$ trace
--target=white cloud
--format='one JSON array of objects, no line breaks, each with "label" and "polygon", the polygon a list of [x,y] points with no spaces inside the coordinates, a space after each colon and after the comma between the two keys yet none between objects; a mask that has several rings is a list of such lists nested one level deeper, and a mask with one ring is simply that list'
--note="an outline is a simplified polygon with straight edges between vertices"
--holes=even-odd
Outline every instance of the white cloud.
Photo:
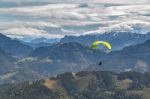
[{"label": "white cloud", "polygon": [[21,39],[26,38],[30,38],[28,39],[33,38],[38,38],[42,37],[49,38],[60,38],[64,36],[62,35],[54,34],[50,34],[43,30],[32,28],[27,28],[23,27],[21,28],[17,27],[19,28],[10,28],[6,30],[0,31],[3,33],[8,36],[15,37],[17,37]]},{"label": "white cloud", "polygon": [[99,34],[106,32],[131,32],[136,33],[147,34],[145,33],[150,32],[150,22],[143,21],[137,20],[132,20],[124,22],[118,24],[112,25],[108,27],[104,27],[97,30],[85,32],[83,35],[92,34],[97,33],[101,33]]},{"label": "white cloud", "polygon": [[42,21],[32,22],[18,21],[13,21],[11,22],[0,22],[0,28],[1,30],[9,28],[13,28],[17,27],[15,28],[24,27],[34,27],[38,28],[47,27],[55,28],[59,28],[59,25],[55,24],[51,22],[44,22]]},{"label": "white cloud", "polygon": [[104,16],[116,16],[129,15],[135,13],[143,14],[148,13],[149,13],[150,9],[150,7],[147,3],[147,5],[131,5],[119,6],[101,7],[97,6],[99,7],[93,5],[93,7],[84,8],[80,8],[78,4],[49,4],[47,5],[42,6],[26,7],[8,8],[2,8],[0,9],[0,13],[5,13],[15,15],[29,16],[38,17],[45,17],[55,19],[66,19],[75,20],[88,19],[88,18],[92,19],[96,18],[100,18]]},{"label": "white cloud", "polygon": [[[150,8],[149,4],[137,4],[115,5],[110,5],[108,6],[96,3],[91,3],[86,6],[81,6],[81,1],[78,5],[78,3],[61,3],[51,4],[36,6],[31,6],[7,8],[0,8],[0,14],[3,15],[9,15],[5,17],[12,21],[6,21],[0,22],[0,31],[10,36],[15,37],[23,38],[24,37],[39,37],[41,36],[53,38],[51,37],[62,37],[65,35],[78,35],[87,34],[95,32],[116,31],[135,31],[135,27],[137,27],[142,33],[146,33],[146,31],[149,31],[150,13]],[[105,0],[89,0],[87,2],[102,2]],[[13,17],[15,16],[20,18],[22,19],[17,19]],[[106,0],[105,2],[109,2],[111,0]],[[123,0],[120,0],[120,2],[123,2]],[[141,0],[137,1],[141,3]],[[28,20],[28,17],[30,17],[30,20]],[[18,0],[16,0],[17,3]]]},{"label": "white cloud", "polygon": [[46,18],[44,17],[51,18],[56,18],[61,19],[59,18],[66,19],[83,19],[85,16],[83,14],[79,13],[76,11],[74,10],[77,9],[78,5],[76,4],[49,4],[47,5],[41,6],[25,7],[9,8],[5,9],[7,8],[1,8],[0,11],[1,13],[5,13],[13,15],[31,16],[39,18],[37,17],[39,17]]},{"label": "white cloud", "polygon": [[0,1],[11,2],[16,2],[16,3],[20,2],[18,3],[23,2],[45,2],[56,3],[60,3],[58,2],[63,3],[93,3],[91,2],[96,3],[129,3],[127,4],[131,3],[135,4],[136,3],[150,3],[150,1],[148,0],[2,0]]},{"label": "white cloud", "polygon": [[129,4],[142,3],[150,3],[150,1],[148,0],[91,0],[92,2],[96,2],[96,3],[100,2],[105,3],[118,3],[125,4]]}]

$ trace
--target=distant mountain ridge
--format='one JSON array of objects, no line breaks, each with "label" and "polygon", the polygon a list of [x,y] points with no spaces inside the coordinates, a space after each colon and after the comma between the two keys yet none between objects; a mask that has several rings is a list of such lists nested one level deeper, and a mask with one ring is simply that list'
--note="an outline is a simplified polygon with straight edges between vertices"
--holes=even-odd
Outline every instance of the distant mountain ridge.
[{"label": "distant mountain ridge", "polygon": [[102,40],[110,42],[112,46],[112,50],[119,50],[125,47],[132,45],[138,44],[143,42],[149,39],[150,39],[150,33],[144,34],[140,34],[128,32],[109,32],[111,33],[97,34],[90,35],[76,36],[78,37],[74,36],[66,36],[63,38],[62,38],[60,42],[76,42],[87,45],[91,45],[92,42],[96,40]]},{"label": "distant mountain ridge", "polygon": [[42,37],[40,38],[32,39],[31,41],[27,41],[19,40],[22,44],[29,46],[30,46],[35,49],[39,47],[43,47],[50,46],[55,43],[57,43],[61,40],[60,39],[54,38],[55,39],[50,39]]},{"label": "distant mountain ridge", "polygon": [[50,44],[54,43],[59,42],[59,39],[53,38],[55,39],[50,39],[42,37],[41,38],[37,38],[30,41],[31,43],[35,43],[35,44],[43,42],[44,43],[52,43]]},{"label": "distant mountain ridge", "polygon": [[[100,50],[94,50],[87,46],[86,45],[75,42],[60,43],[53,44],[49,46],[36,48],[35,50],[31,52],[28,56],[21,58],[17,59],[11,56],[9,53],[5,52],[5,50],[1,49],[0,64],[1,75],[0,76],[0,83],[7,82],[20,82],[28,80],[36,80],[41,78],[45,78],[51,76],[55,76],[61,73],[69,72],[88,71],[98,70],[103,71],[103,70],[117,72],[131,71],[146,72],[150,71],[150,64],[149,60],[150,56],[150,40],[146,41],[146,42],[139,44],[126,47],[124,49],[117,51],[113,51],[109,53],[106,53]],[[98,65],[99,62],[102,62],[102,65]]]},{"label": "distant mountain ridge", "polygon": [[0,47],[8,53],[14,55],[14,56],[18,56],[21,57],[29,54],[33,49],[32,47],[28,46],[23,44],[17,40],[14,40],[0,33]]}]

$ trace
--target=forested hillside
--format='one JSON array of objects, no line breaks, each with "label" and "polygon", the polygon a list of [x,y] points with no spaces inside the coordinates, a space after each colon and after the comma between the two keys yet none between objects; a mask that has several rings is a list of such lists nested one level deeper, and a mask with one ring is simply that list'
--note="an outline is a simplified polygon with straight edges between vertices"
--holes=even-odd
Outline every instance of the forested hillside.
[{"label": "forested hillside", "polygon": [[4,99],[149,99],[150,95],[150,73],[140,74],[142,73],[132,72],[126,72],[118,74],[111,72],[98,71],[92,72],[80,72],[76,74],[74,73],[66,73],[49,79],[37,81],[35,82],[28,82],[20,84],[18,84],[4,85],[0,86],[0,97]]}]

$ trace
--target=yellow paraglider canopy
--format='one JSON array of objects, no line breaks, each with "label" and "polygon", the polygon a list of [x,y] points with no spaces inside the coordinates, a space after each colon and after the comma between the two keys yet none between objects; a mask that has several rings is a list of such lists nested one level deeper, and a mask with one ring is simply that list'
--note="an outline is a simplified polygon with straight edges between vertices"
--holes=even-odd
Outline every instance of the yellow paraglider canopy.
[{"label": "yellow paraglider canopy", "polygon": [[109,42],[103,41],[98,41],[100,40],[93,42],[91,46],[92,49],[96,49],[99,44],[101,44],[105,45],[108,49],[112,49],[112,48]]}]

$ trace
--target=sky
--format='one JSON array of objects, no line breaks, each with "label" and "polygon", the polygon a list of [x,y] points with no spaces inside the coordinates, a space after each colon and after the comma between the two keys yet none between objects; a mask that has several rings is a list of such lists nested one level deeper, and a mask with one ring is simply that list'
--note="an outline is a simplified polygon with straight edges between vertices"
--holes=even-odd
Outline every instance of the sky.
[{"label": "sky", "polygon": [[146,33],[150,31],[150,0],[0,0],[0,33],[2,33],[10,37],[25,40],[31,40],[31,39],[43,37],[48,38],[61,38],[65,36],[66,35],[72,35],[76,36],[83,35],[98,33],[110,32],[113,31],[125,31],[141,33]]},{"label": "sky", "polygon": [[42,2],[57,3],[84,3],[82,2],[87,3],[115,3],[113,2],[117,3],[120,3],[125,4],[125,3],[129,4],[130,3],[135,3],[133,4],[138,3],[150,3],[150,1],[148,0],[0,0],[3,2],[14,2],[20,4],[22,2]]}]

